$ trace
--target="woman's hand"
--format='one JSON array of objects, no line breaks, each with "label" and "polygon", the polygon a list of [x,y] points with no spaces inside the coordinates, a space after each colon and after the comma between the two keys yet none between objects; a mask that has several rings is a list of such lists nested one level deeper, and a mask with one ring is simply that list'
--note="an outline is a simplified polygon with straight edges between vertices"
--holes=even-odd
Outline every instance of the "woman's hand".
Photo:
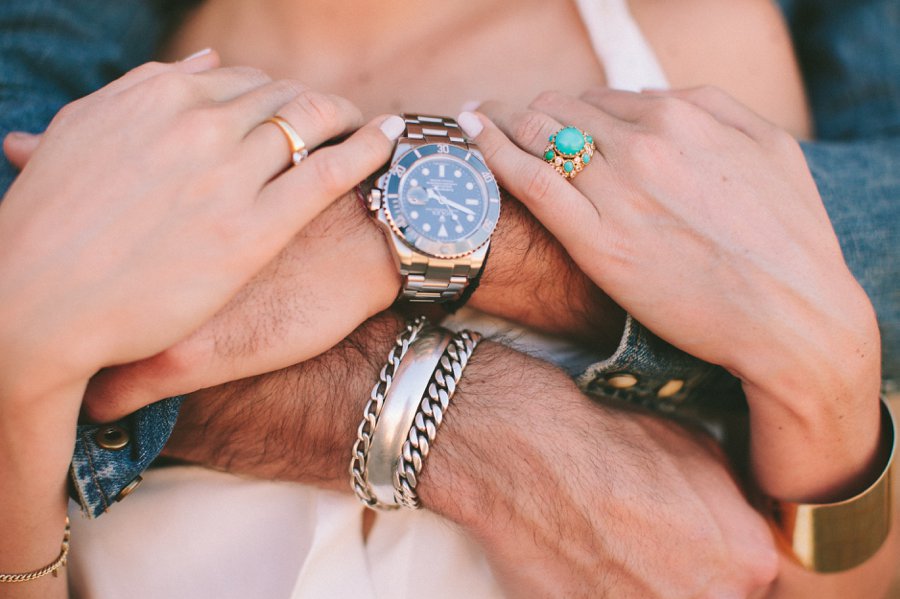
[{"label": "woman's hand", "polygon": [[314,152],[298,166],[288,170],[290,154],[283,132],[265,120],[279,113],[302,135],[310,151],[329,138],[360,127],[361,113],[346,100],[313,92],[292,81],[273,82],[255,69],[212,69],[217,58],[210,54],[180,64],[146,64],[96,93],[66,107],[51,124],[40,145],[0,207],[0,336],[5,350],[0,385],[6,396],[39,396],[42,392],[88,378],[101,367],[147,358],[177,343],[216,313],[256,271],[260,270],[323,208],[388,159],[392,141],[378,127],[384,117],[365,127],[341,145]]},{"label": "woman's hand", "polygon": [[[217,56],[207,53],[177,64],[147,64],[60,112],[0,206],[0,422],[0,537],[10,541],[0,548],[0,572],[26,572],[44,565],[58,547],[66,503],[65,478],[74,443],[76,418],[88,379],[103,367],[149,358],[183,339],[222,308],[253,275],[273,259],[322,209],[388,159],[393,140],[403,128],[399,117],[379,118],[339,145],[314,152],[293,169],[284,133],[266,120],[277,114],[287,120],[303,137],[310,151],[329,138],[359,128],[361,113],[346,100],[312,92],[292,80],[275,82],[254,69],[215,69]],[[23,596],[64,596],[65,583],[47,576],[22,589]]]},{"label": "woman's hand", "polygon": [[[743,380],[753,416],[753,456],[762,487],[772,495],[795,499],[822,498],[846,492],[863,478],[877,451],[879,366],[879,341],[871,304],[846,267],[838,243],[797,142],[718,90],[707,88],[681,92],[638,94],[601,89],[587,93],[580,100],[549,92],[538,97],[524,113],[490,102],[480,109],[495,122],[464,114],[459,119],[476,137],[500,183],[512,191],[561,242],[579,266],[607,293],[657,334],[690,353],[729,369]],[[598,148],[593,160],[571,184],[541,159],[549,135],[569,124],[592,133]],[[497,126],[523,150],[509,142]]]}]

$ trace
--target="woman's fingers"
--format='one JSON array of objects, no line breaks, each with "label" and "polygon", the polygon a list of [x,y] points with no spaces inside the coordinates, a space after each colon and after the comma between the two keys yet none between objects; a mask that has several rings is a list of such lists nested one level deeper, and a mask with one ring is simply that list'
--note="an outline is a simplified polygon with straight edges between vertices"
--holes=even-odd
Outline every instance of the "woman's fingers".
[{"label": "woman's fingers", "polygon": [[[311,154],[296,167],[289,169],[266,185],[258,197],[255,226],[261,243],[273,243],[273,254],[288,239],[309,222],[330,203],[356,185],[385,163],[390,157],[395,141],[406,127],[401,117],[393,115],[377,117],[360,129],[341,144],[321,149]],[[275,126],[266,126],[271,129],[280,134]]]},{"label": "woman's fingers", "polygon": [[[567,235],[574,226],[585,226],[597,219],[597,212],[586,198],[542,159],[521,149],[514,143],[489,119],[470,112],[463,112],[457,120],[468,136],[476,142],[484,155],[487,163],[503,187],[519,200],[556,236]],[[542,146],[537,152],[544,151]]]},{"label": "woman's fingers", "polygon": [[756,141],[762,143],[771,138],[776,132],[781,130],[777,126],[763,118],[722,90],[712,86],[703,86],[681,90],[649,91],[644,94],[661,98],[676,98],[690,103],[706,111],[723,124],[730,126],[742,132]]},{"label": "woman's fingers", "polygon": [[480,105],[478,111],[489,119],[511,140],[528,153],[537,156],[542,155],[549,142],[549,137],[563,127],[559,122],[548,115],[538,111],[532,110],[523,111],[514,109],[511,105],[502,102],[490,101]]},{"label": "woman's fingers", "polygon": [[3,150],[7,158],[17,169],[22,170],[25,166],[40,143],[42,136],[39,134],[33,134],[16,131],[8,134],[4,140],[3,145]]},{"label": "woman's fingers", "polygon": [[243,66],[232,67],[211,69],[196,74],[192,77],[201,92],[208,99],[218,102],[228,102],[272,83],[272,78],[259,68]]},{"label": "woman's fingers", "polygon": [[173,63],[153,62],[145,63],[129,71],[91,95],[98,97],[108,96],[120,93],[152,78],[167,72],[176,72],[189,74],[198,73],[219,67],[220,61],[219,54],[208,47],[178,62]]},{"label": "woman's fingers", "polygon": [[[648,94],[641,94],[603,87],[594,87],[583,93],[580,97],[581,102],[592,106],[595,113],[598,108],[609,115],[622,120],[634,123],[643,119],[653,109],[654,97]],[[555,102],[544,102],[549,105]]]},{"label": "woman's fingers", "polygon": [[[241,143],[242,164],[263,176],[266,182],[292,164],[292,149],[286,134],[278,125],[266,121],[275,114],[285,120],[303,141],[306,150],[310,152],[327,140],[356,130],[363,124],[363,116],[359,109],[349,101],[341,97],[305,89],[296,94],[290,100],[274,110],[263,112],[260,107],[256,109],[257,125]],[[243,99],[238,99],[237,104],[243,103]],[[359,180],[367,176],[367,171]]]}]

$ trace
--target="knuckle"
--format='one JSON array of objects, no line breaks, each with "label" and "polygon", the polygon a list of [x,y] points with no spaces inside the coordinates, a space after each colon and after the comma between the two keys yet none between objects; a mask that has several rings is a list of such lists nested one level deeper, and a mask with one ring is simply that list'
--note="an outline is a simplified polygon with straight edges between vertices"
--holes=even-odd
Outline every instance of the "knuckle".
[{"label": "knuckle", "polygon": [[164,100],[179,103],[196,98],[196,87],[190,76],[184,73],[172,71],[166,71],[151,77],[142,84],[133,88],[135,94],[140,94],[144,97],[155,101]]},{"label": "knuckle", "polygon": [[683,128],[696,119],[699,111],[694,105],[687,101],[680,98],[669,97],[655,99],[655,104],[651,112],[652,123],[664,131],[675,131]]},{"label": "knuckle", "polygon": [[70,120],[79,112],[83,105],[84,99],[74,101],[62,107],[53,118],[50,124],[55,127]]},{"label": "knuckle", "polygon": [[315,166],[314,176],[320,187],[331,195],[338,193],[343,190],[344,184],[346,178],[344,174],[344,162],[340,159],[340,155],[334,152],[321,151],[316,153],[316,160],[312,162]]},{"label": "knuckle", "polygon": [[478,147],[487,164],[492,166],[495,165],[500,154],[500,151],[503,145],[491,135],[483,134],[478,141]]},{"label": "knuckle", "polygon": [[229,122],[222,113],[223,112],[211,107],[205,107],[188,111],[179,119],[173,131],[174,136],[178,138],[182,145],[190,145],[208,150],[224,147],[229,129]]},{"label": "knuckle", "polygon": [[771,126],[768,131],[768,145],[779,153],[791,158],[802,157],[802,151],[798,141],[791,134],[777,126]]},{"label": "knuckle", "polygon": [[545,90],[537,95],[529,106],[530,108],[558,104],[562,98],[562,94],[560,92],[553,90]]},{"label": "knuckle", "polygon": [[373,132],[370,134],[358,135],[358,140],[361,145],[361,153],[368,158],[372,160],[382,162],[387,159],[393,144],[388,142],[386,137],[378,132]]},{"label": "knuckle", "polygon": [[151,61],[140,65],[132,69],[128,72],[128,76],[135,76],[148,77],[157,75],[169,70],[172,70],[172,66],[158,61]]},{"label": "knuckle", "polygon": [[690,89],[686,91],[686,95],[702,99],[718,100],[728,95],[720,88],[714,85],[705,84]]},{"label": "knuckle", "polygon": [[549,123],[548,118],[536,111],[527,111],[519,115],[516,119],[513,129],[513,135],[518,142],[526,147],[533,148],[545,143],[547,138],[546,132],[549,128]]},{"label": "knuckle", "polygon": [[255,67],[245,66],[240,66],[236,67],[232,67],[232,71],[241,78],[247,80],[251,85],[261,86],[272,81],[271,77],[263,70]]},{"label": "knuckle", "polygon": [[645,166],[652,169],[661,163],[668,162],[668,156],[670,149],[668,141],[663,137],[648,131],[635,131],[628,138],[627,143],[629,151],[628,153],[633,159],[636,164]]},{"label": "knuckle", "polygon": [[314,121],[326,124],[331,124],[338,120],[339,110],[335,101],[326,95],[306,89],[299,93],[293,102],[293,105],[302,112],[304,116],[308,117]]},{"label": "knuckle", "polygon": [[553,187],[559,176],[554,170],[543,164],[541,165],[530,165],[522,176],[524,183],[523,191],[527,197],[533,202],[542,203],[551,199],[552,191]]},{"label": "knuckle", "polygon": [[277,93],[283,93],[287,96],[295,97],[309,88],[300,81],[295,79],[281,79],[274,82]]}]

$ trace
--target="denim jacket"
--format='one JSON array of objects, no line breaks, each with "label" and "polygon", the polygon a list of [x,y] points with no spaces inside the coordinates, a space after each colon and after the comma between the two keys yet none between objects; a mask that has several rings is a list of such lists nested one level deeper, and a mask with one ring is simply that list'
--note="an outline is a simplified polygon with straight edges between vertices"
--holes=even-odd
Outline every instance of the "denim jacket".
[{"label": "denim jacket", "polygon": [[[872,298],[882,327],[885,375],[900,378],[900,263],[896,248],[900,246],[900,6],[893,0],[781,0],[795,39],[818,127],[819,140],[802,145],[852,271]],[[5,0],[0,6],[0,137],[12,130],[42,131],[61,106],[95,90],[133,66],[150,59],[174,13],[159,1],[123,0],[108,2],[100,0]],[[612,356],[589,367],[576,379],[586,392],[672,412],[708,398],[739,397],[739,384],[720,368],[702,362],[668,345],[629,317],[620,345]],[[168,398],[111,425],[80,425],[71,470],[72,494],[88,517],[97,517],[137,487],[141,473],[157,457],[175,425],[181,398]],[[0,191],[5,192],[16,175],[12,166],[0,158]]]}]

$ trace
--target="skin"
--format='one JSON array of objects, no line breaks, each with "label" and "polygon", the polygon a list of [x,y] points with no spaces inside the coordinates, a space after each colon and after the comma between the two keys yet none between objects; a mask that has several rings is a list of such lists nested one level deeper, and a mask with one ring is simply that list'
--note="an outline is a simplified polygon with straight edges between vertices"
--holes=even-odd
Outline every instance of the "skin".
[{"label": "skin", "polygon": [[[718,89],[704,88],[666,93],[638,94],[601,89],[587,92],[579,99],[553,93],[541,94],[524,113],[498,102],[482,107],[492,120],[469,113],[460,116],[464,129],[483,146],[487,160],[501,183],[509,186],[560,241],[583,271],[647,326],[686,351],[724,367],[740,378],[750,409],[750,454],[753,478],[765,496],[807,503],[839,502],[864,490],[879,476],[887,456],[880,427],[880,340],[873,308],[843,260],[838,242],[796,141]],[[560,129],[560,122],[584,122],[588,129],[605,131],[594,160],[571,185],[537,159],[547,135]],[[809,594],[836,596],[874,581],[875,593],[889,579],[891,552],[885,552],[860,570],[816,578],[788,566],[772,593],[787,597]],[[771,180],[735,185],[750,173],[769,173]],[[652,223],[656,234],[650,240],[639,231]],[[634,291],[648,279],[655,282],[639,294]]]},{"label": "skin", "polygon": [[[746,502],[717,447],[711,440],[650,416],[608,409],[583,396],[565,373],[545,363],[486,340],[474,352],[428,460],[419,486],[425,506],[459,525],[482,544],[509,596],[623,597],[744,596],[764,588],[776,574],[777,558],[766,524]],[[166,451],[169,456],[245,474],[296,481],[347,492],[347,462],[362,409],[358,398],[366,397],[404,320],[386,312],[371,319],[331,351],[303,364],[195,394],[186,404]],[[287,436],[265,434],[267,417],[277,411]],[[652,530],[660,519],[669,523],[668,535],[634,534],[639,530]],[[663,562],[674,575],[648,576],[647,567]],[[680,550],[686,539],[701,540],[694,555]],[[211,441],[201,446],[192,441],[200,434]],[[522,377],[532,382],[523,388]]]},{"label": "skin", "polygon": [[[276,111],[303,121],[303,107],[310,101],[334,105],[333,118],[309,123],[321,140],[358,126],[360,115],[347,101],[313,92],[295,82],[274,83],[254,69],[214,69],[219,57],[211,52],[187,62],[143,65],[96,93],[65,108],[51,124],[41,144],[0,206],[0,343],[6,350],[0,373],[0,504],[5,510],[0,522],[0,562],[4,573],[28,572],[58,556],[67,503],[66,484],[79,412],[89,378],[103,367],[145,359],[180,341],[215,314],[325,206],[389,156],[392,142],[379,124],[399,134],[400,117],[380,118],[360,129],[343,144],[316,153],[300,166],[285,172],[284,138],[277,128],[258,124]],[[65,577],[45,577],[31,583],[3,586],[3,597],[65,596]],[[153,161],[141,155],[122,156],[123,138],[140,140]],[[238,168],[246,175],[239,185],[220,176],[222,168]],[[338,171],[333,166],[352,157],[355,167]],[[90,146],[91,160],[69,148]],[[193,253],[185,257],[183,239],[191,237]],[[297,206],[296,190],[304,190],[304,204]],[[35,438],[55,440],[31,447]]]},{"label": "skin", "polygon": [[[491,553],[495,560],[495,566],[508,587],[512,590],[527,588],[533,590],[535,594],[543,594],[539,591],[540,587],[533,586],[535,582],[528,579],[526,574],[518,569],[510,569],[509,564],[515,563],[515,559],[522,559],[527,560],[529,559],[527,555],[522,555],[521,551],[523,544],[514,542],[516,532],[521,532],[521,530],[529,530],[529,527],[533,527],[536,530],[542,530],[542,527],[555,526],[558,528],[562,523],[561,521],[553,522],[554,521],[549,522],[536,518],[529,520],[527,519],[522,522],[521,526],[511,527],[507,530],[498,532],[499,538],[493,538],[478,528],[477,524],[469,523],[472,527],[473,532],[477,537],[479,533],[482,533],[481,537],[485,545]],[[722,575],[723,569],[716,570],[715,568],[710,568],[710,572],[712,572],[708,581],[699,576],[699,580],[677,581],[669,581],[675,586],[667,586],[671,589],[685,589],[684,593],[686,596],[696,594],[694,591],[706,589],[722,589],[726,588],[740,594],[746,594],[749,589],[758,587],[765,584],[771,576],[771,569],[767,570],[764,566],[772,561],[766,562],[765,558],[762,558],[757,554],[754,559],[749,559],[746,563],[761,564],[759,571],[753,571],[751,576],[738,580],[739,576],[729,581],[721,581],[724,583],[726,582],[731,586],[725,587],[720,587],[716,586],[708,587],[704,587],[702,583],[717,580],[717,575]],[[568,573],[567,567],[579,563],[579,560],[574,556],[566,556],[572,559],[565,559],[561,557],[558,561],[550,565],[540,580],[543,584],[564,584],[565,578],[565,574]],[[303,32],[311,35],[303,35],[291,36],[291,40],[295,38],[308,41],[312,43],[318,42],[325,43],[329,41],[336,43],[343,41],[340,38],[328,40],[321,40],[321,32],[326,31],[326,29],[313,27],[316,25],[316,21],[314,17],[317,13],[314,11],[306,10],[304,16],[306,17],[304,22],[306,27],[309,27],[309,30]],[[620,588],[631,588],[635,593],[642,592],[664,592],[666,588],[665,586],[654,586],[662,584],[661,579],[654,577],[648,578],[646,575],[646,570],[644,572],[643,576],[634,575],[632,582],[637,586]],[[588,559],[582,571],[585,577],[578,577],[577,582],[579,581],[588,586],[585,587],[571,589],[573,596],[577,596],[580,594],[587,594],[591,588],[598,588],[592,586],[591,581],[588,576],[590,574],[607,573],[611,570],[607,568],[598,568],[596,563],[592,563]],[[395,94],[397,89],[398,89],[396,85],[392,86],[385,84],[382,90],[379,91],[377,88],[370,90],[373,93],[367,94],[367,97],[372,98],[372,104],[373,104],[379,101],[386,101],[390,94]],[[422,100],[422,106],[433,106],[438,107],[439,102],[449,102],[453,99],[444,97],[440,98],[433,96],[429,99],[427,96],[423,95],[418,97]],[[557,517],[568,521],[569,525],[573,519],[577,520],[579,516],[579,509],[573,510],[563,510],[558,513]],[[698,489],[706,489],[710,493],[707,497],[715,497],[716,491],[722,485],[703,485],[695,481],[690,485]],[[510,364],[500,361],[500,367],[495,370],[490,370],[485,374],[485,378],[495,378],[505,371],[503,367],[509,368]],[[452,509],[446,508],[441,508],[439,499],[431,502],[430,503],[435,510],[449,517],[453,518]],[[571,388],[568,393],[563,391],[565,390],[561,387],[558,389],[553,389],[553,396],[556,397],[564,398],[568,397],[570,400],[574,401],[576,394],[571,393]],[[532,23],[540,22],[542,24],[547,24],[538,17],[541,13],[535,12],[527,13],[531,20],[523,17],[523,23],[531,22]],[[635,554],[646,556],[647,560],[647,563],[653,563],[654,559],[654,554],[645,547]],[[383,53],[385,54],[379,55],[373,52],[373,56],[380,58],[384,61],[384,65],[390,62],[389,58],[396,58],[396,55],[392,55],[388,52]],[[185,30],[186,31],[190,31],[192,26],[197,26],[198,21],[201,25],[203,21],[201,18],[203,11],[197,17],[189,23]],[[569,86],[570,89],[575,87],[576,80],[573,79],[568,82],[564,81],[559,81],[559,86],[562,90],[567,88],[563,86]],[[370,25],[374,27],[378,23],[375,21],[371,21],[364,19],[357,19],[353,22],[357,22],[362,26]],[[347,36],[351,38],[344,47],[351,47],[352,36],[357,36],[366,32],[360,32],[359,30],[353,31],[351,30]],[[573,505],[580,505],[588,513],[590,513],[590,507],[601,507],[599,506],[593,506],[573,500]],[[721,555],[725,555],[733,558],[741,552],[733,550],[728,551],[723,550]],[[803,130],[803,125],[797,126],[797,121],[790,123],[785,121],[782,124],[790,126],[796,130]],[[172,360],[172,362],[176,367],[176,373],[177,371],[177,367],[181,364],[190,364],[192,360],[188,359],[183,361],[176,360]],[[695,525],[699,524],[699,522],[703,517],[699,515],[695,518],[689,518],[684,521],[691,522]],[[527,472],[518,473],[516,480],[529,480]],[[451,440],[446,443],[448,447],[460,446],[461,442],[458,441],[454,444],[452,435],[449,436]],[[636,10],[639,19],[641,19],[643,25],[649,26],[649,21],[646,21],[647,17],[642,17],[640,11]],[[212,340],[218,339],[214,329],[211,333],[207,334],[206,340]],[[539,226],[535,227],[535,225],[529,222],[528,227],[530,231],[543,231]],[[548,79],[551,74],[560,73],[566,73],[570,71],[555,69],[551,72],[546,73]],[[491,396],[487,390],[484,390],[472,395],[489,397]],[[530,72],[530,79],[535,80],[540,80],[541,78],[536,72]],[[746,47],[747,56],[744,58],[751,58],[751,54],[756,54],[750,52],[756,48]],[[211,341],[207,341],[207,352],[209,347],[217,347],[220,345]],[[304,53],[295,53],[294,56],[299,56],[304,57],[313,55],[311,52]],[[614,555],[606,555],[605,557],[609,558],[607,563],[611,564],[615,562]],[[264,301],[267,296],[265,292],[260,295],[255,296],[257,300],[261,300]],[[364,309],[360,312],[373,311],[376,306],[369,305]],[[580,94],[580,91],[584,86],[583,78],[577,80],[580,84],[577,90]],[[445,25],[436,19],[431,25],[433,27],[441,26]],[[648,435],[649,438],[656,438],[661,434],[659,430],[654,430],[655,435]],[[377,68],[377,72],[381,73],[386,71],[386,69],[380,68],[376,59],[375,63]],[[178,37],[172,47],[177,47],[177,39],[186,39],[190,37],[185,35]],[[453,54],[448,51],[448,61],[450,56],[455,56],[455,60],[459,61],[459,54]],[[310,66],[309,64],[302,65],[298,62],[296,67],[298,71],[302,68]],[[796,102],[787,102],[785,103],[779,103],[779,105],[796,106]],[[763,69],[763,73],[775,73],[776,69]],[[781,89],[792,89],[791,85],[783,85],[781,86],[775,86]],[[483,287],[475,297],[485,297]],[[344,73],[339,69],[331,68],[329,72],[334,73]],[[245,337],[255,342],[259,342],[258,336]],[[578,73],[582,77],[583,77],[583,73],[588,71],[579,71],[576,69],[572,69],[571,72]],[[508,86],[507,89],[499,90],[503,93],[511,93],[508,91],[515,86]],[[591,313],[591,316],[589,320],[598,320],[596,313]],[[218,17],[223,17],[228,15],[227,11],[218,13]],[[708,502],[708,505],[719,505],[718,501],[715,500]],[[582,38],[580,41],[582,44],[582,49],[585,49],[586,39]],[[591,285],[583,283],[582,288],[587,289],[592,289]],[[232,329],[226,326],[223,326],[220,331],[231,331]],[[716,562],[715,560],[707,560],[710,565],[717,563],[725,563],[724,561],[720,562]],[[591,56],[586,49],[585,52],[577,53],[583,56]],[[374,106],[370,105],[364,106],[364,110],[369,111]],[[273,273],[269,273],[270,276],[278,273],[284,274],[284,270],[278,271],[277,270]],[[497,85],[496,78],[492,78],[492,84],[496,89]],[[527,315],[529,309],[520,307],[519,310],[521,310]],[[209,32],[215,29],[204,29],[201,27],[197,30]],[[526,95],[528,96],[518,95],[514,98],[517,100],[523,97],[528,97],[532,94]],[[423,29],[414,29],[417,31],[426,31],[424,24],[420,23],[417,25],[423,25]],[[239,310],[235,312],[234,320],[241,320],[238,318]],[[774,29],[776,33],[775,38],[777,38],[778,27],[776,22]],[[248,25],[258,26],[260,24],[249,21]],[[583,523],[582,525],[576,525],[577,529],[580,530],[584,529]],[[457,516],[457,518],[462,522],[466,522],[465,518]],[[285,289],[282,287],[274,286],[272,290]],[[270,362],[261,362],[269,367],[273,364]],[[557,23],[560,25],[565,25],[566,21],[562,20]],[[215,7],[216,3],[209,3],[207,7]],[[589,298],[596,294],[592,292],[586,294]],[[780,80],[783,75],[777,75],[779,83],[784,83]],[[272,70],[278,72],[276,65],[272,65]],[[431,88],[428,86],[423,84],[422,88],[423,90]],[[735,515],[736,521],[743,521],[743,519]],[[432,12],[427,14],[429,14],[441,16],[440,13]],[[485,48],[483,47],[479,50],[483,55],[485,52]],[[473,19],[473,23],[476,15],[468,15],[469,18]],[[519,318],[527,323],[528,323],[528,319],[524,317]],[[319,38],[315,37],[315,31],[319,31]],[[500,260],[501,265],[506,265],[510,264]],[[127,376],[121,379],[122,381],[127,382],[128,378]],[[390,275],[387,274],[385,280],[390,281]],[[591,547],[589,538],[586,542],[588,547]],[[503,299],[502,295],[496,292],[498,298]],[[776,115],[771,115],[770,118],[780,118]],[[472,44],[472,48],[478,48],[477,44]],[[227,370],[227,364],[222,369],[223,372]],[[502,312],[505,308],[497,308],[498,311]],[[227,338],[228,340],[233,333],[229,332]],[[534,8],[534,5],[528,4],[528,8]],[[244,39],[240,36],[235,36],[235,39]],[[802,104],[799,113],[803,115]],[[190,384],[197,385],[197,381],[195,380]],[[631,580],[626,575],[621,578]],[[206,23],[215,22],[214,18]],[[745,563],[739,560],[738,559],[735,563]],[[572,25],[572,21],[570,18],[568,25]],[[385,36],[385,39],[393,39],[389,36]],[[449,46],[448,50],[453,48],[452,44],[447,46]],[[487,285],[487,290],[491,289],[491,285]],[[515,358],[509,357],[515,364]],[[476,363],[474,360],[472,367],[476,367]],[[723,502],[722,505],[731,505],[726,502]],[[115,409],[109,412],[110,414],[115,413]],[[228,56],[238,56],[235,54],[228,54]],[[451,111],[444,111],[438,110],[438,112],[453,112]],[[526,248],[525,254],[530,250],[530,248]],[[682,451],[677,451],[674,453],[682,454]],[[739,513],[739,510],[735,509],[735,514]],[[522,39],[527,39],[527,36],[522,36]],[[562,272],[571,272],[571,270],[565,270]],[[187,352],[188,358],[190,358],[191,354]],[[539,372],[544,372],[539,369],[534,368]],[[120,405],[117,409],[119,410],[123,409]],[[725,495],[719,495],[720,500]],[[668,71],[670,65],[666,64],[667,69]],[[402,71],[402,69],[395,69],[395,71]],[[441,72],[438,68],[434,72]],[[510,226],[510,230],[514,230],[514,227]],[[552,434],[552,431],[548,431],[548,435]],[[541,477],[534,477],[539,481]],[[554,566],[558,566],[558,569],[554,570]],[[211,380],[215,377],[211,377],[206,380]],[[309,9],[310,5],[303,8]],[[384,26],[384,21],[379,23]],[[522,251],[517,254],[522,256]],[[507,299],[511,294],[506,294]],[[660,23],[665,19],[659,19]],[[503,97],[499,93],[497,97]],[[528,222],[528,219],[524,219],[524,222]],[[553,250],[558,254],[559,254],[558,250]],[[499,488],[495,492],[500,493]],[[340,56],[338,53],[337,57],[339,60]],[[235,345],[241,347],[240,343]],[[290,21],[283,21],[286,24]],[[540,236],[536,239],[543,239]],[[633,482],[630,484],[634,485],[637,484]],[[637,517],[640,514],[633,514]],[[777,43],[773,47],[778,47]],[[555,246],[555,244],[550,244],[550,246]],[[237,339],[242,339],[239,335]],[[628,472],[623,473],[627,476]],[[522,31],[520,28],[516,31]],[[358,36],[354,38],[359,40]],[[263,340],[263,344],[265,345],[265,340]],[[589,530],[594,530],[593,528],[589,528]],[[751,551],[750,553],[751,557],[753,555]],[[429,11],[424,11],[422,12],[426,13]],[[395,35],[394,39],[398,39]],[[312,73],[315,71],[310,71],[308,72]],[[430,100],[431,104],[427,104]],[[324,265],[327,261],[323,261]],[[384,272],[388,272],[386,268]],[[264,278],[264,280],[268,280],[268,278]],[[251,293],[250,297],[254,297]],[[227,362],[227,354],[225,357]],[[162,372],[166,372],[164,368]],[[530,559],[534,559],[533,555]],[[558,588],[554,586],[550,588]],[[324,229],[327,230],[327,225]],[[528,239],[535,239],[533,238],[525,238]],[[266,11],[259,11],[264,13]],[[335,52],[340,51],[336,49]],[[329,66],[334,67],[334,65],[330,65]],[[223,48],[227,46],[227,43]],[[476,301],[474,297],[473,301]],[[379,302],[373,302],[376,304]],[[177,353],[174,355],[177,357]],[[474,435],[476,433],[470,433]],[[396,289],[395,285],[393,288]],[[499,290],[499,285],[497,289]]]}]

